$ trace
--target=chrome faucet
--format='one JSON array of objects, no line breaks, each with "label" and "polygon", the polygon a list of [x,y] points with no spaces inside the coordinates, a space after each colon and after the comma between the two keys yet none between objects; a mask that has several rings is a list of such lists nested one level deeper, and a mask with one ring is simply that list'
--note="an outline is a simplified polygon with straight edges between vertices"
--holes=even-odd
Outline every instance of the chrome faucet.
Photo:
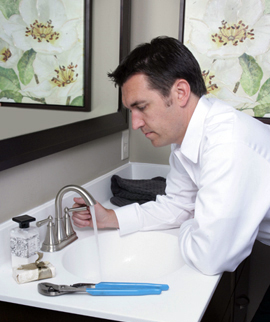
[{"label": "chrome faucet", "polygon": [[[51,215],[46,219],[38,222],[35,224],[39,227],[44,224],[48,222],[46,236],[41,248],[42,251],[49,252],[54,252],[62,249],[74,241],[78,238],[75,231],[73,229],[70,218],[69,212],[75,211],[79,211],[87,209],[87,206],[93,206],[97,203],[90,193],[83,188],[79,186],[73,185],[69,185],[62,188],[58,193],[55,200],[55,223],[53,223],[53,219]],[[72,191],[78,193],[83,199],[86,205],[85,207],[71,208],[64,208],[64,218],[62,215],[62,201],[63,197],[66,193]]]}]

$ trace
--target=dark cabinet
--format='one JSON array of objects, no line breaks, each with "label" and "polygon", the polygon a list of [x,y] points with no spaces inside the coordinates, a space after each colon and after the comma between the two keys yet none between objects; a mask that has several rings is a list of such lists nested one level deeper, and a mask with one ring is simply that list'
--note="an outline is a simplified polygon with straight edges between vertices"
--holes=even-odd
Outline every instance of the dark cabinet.
[{"label": "dark cabinet", "polygon": [[0,321],[3,322],[46,322],[50,321],[54,322],[54,321],[77,322],[113,322],[110,320],[102,319],[63,312],[50,310],[39,308],[22,305],[0,301]]},{"label": "dark cabinet", "polygon": [[246,320],[248,304],[249,304],[248,294],[249,266],[250,258],[245,259],[234,272],[225,272],[222,277],[218,286],[206,310],[201,322],[245,322]]}]

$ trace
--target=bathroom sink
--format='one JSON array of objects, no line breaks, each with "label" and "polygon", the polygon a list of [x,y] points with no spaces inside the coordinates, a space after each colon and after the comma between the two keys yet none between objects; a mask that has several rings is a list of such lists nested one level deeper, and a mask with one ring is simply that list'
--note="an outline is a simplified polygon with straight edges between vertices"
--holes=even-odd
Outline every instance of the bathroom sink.
[{"label": "bathroom sink", "polygon": [[70,273],[78,277],[78,281],[82,282],[88,280],[93,282],[104,281],[148,282],[167,275],[179,269],[184,263],[179,250],[177,236],[163,232],[140,232],[120,237],[118,231],[103,231],[98,235],[99,253],[99,257],[96,242],[95,234],[80,240],[80,239],[68,247],[63,257],[63,267]]}]

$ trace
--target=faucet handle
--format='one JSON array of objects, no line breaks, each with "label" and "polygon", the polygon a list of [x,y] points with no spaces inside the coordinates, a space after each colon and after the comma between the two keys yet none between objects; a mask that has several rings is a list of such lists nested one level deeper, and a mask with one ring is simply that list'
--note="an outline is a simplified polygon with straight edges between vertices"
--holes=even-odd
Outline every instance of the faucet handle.
[{"label": "faucet handle", "polygon": [[54,217],[50,216],[48,218],[37,222],[35,226],[40,227],[48,222],[45,240],[44,241],[42,245],[41,250],[47,252],[51,252],[55,251],[55,245],[58,243],[55,234],[55,226],[53,222],[53,218]]},{"label": "faucet handle", "polygon": [[78,211],[82,211],[87,210],[87,206],[83,206],[79,207],[69,208],[67,207],[64,209],[65,213],[68,212]]},{"label": "faucet handle", "polygon": [[36,222],[36,226],[39,227],[40,227],[48,222],[53,222],[53,217],[51,216],[47,217],[49,218]]}]

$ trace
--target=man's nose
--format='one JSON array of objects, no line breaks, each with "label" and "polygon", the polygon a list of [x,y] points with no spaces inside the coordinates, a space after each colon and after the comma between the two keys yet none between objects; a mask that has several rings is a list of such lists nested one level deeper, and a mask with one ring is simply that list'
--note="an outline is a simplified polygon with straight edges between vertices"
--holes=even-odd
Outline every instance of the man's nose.
[{"label": "man's nose", "polygon": [[132,111],[132,127],[135,131],[136,130],[144,126],[145,124],[145,123],[142,117],[138,111]]}]

